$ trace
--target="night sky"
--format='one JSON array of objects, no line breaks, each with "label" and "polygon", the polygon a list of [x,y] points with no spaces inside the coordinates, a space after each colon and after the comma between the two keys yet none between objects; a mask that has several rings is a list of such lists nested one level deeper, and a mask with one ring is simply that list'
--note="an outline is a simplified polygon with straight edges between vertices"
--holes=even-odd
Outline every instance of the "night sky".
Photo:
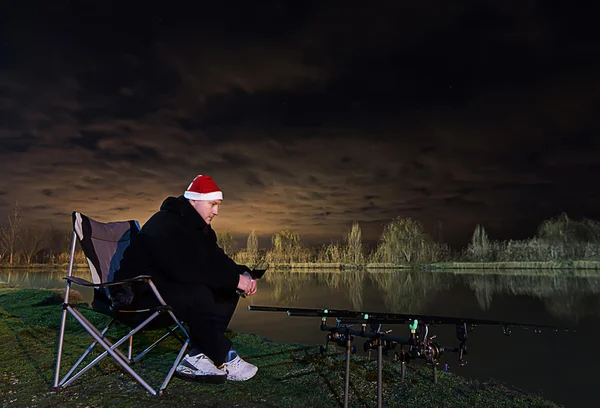
[{"label": "night sky", "polygon": [[326,2],[322,1],[211,2],[204,5],[182,5],[172,1],[159,3],[62,1],[4,2],[0,9],[0,216],[3,221],[17,200],[27,221],[69,228],[71,210],[76,210],[102,221],[136,218],[143,224],[169,195],[181,195],[196,174],[211,174],[224,193],[224,202],[214,226],[217,231],[229,231],[243,243],[252,228],[264,239],[286,227],[298,231],[309,245],[341,240],[355,220],[360,223],[365,240],[377,240],[385,223],[400,215],[419,220],[432,236],[456,246],[465,245],[477,224],[483,224],[492,239],[520,239],[532,236],[543,219],[565,212],[571,217],[600,219],[600,201],[596,184],[600,177],[600,32],[597,28],[598,11],[561,2],[515,1]]}]

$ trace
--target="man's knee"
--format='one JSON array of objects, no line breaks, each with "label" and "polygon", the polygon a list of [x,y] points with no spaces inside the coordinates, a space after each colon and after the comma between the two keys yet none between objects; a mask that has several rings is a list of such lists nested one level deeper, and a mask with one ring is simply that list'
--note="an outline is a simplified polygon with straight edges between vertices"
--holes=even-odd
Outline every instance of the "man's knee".
[{"label": "man's knee", "polygon": [[233,314],[239,300],[239,296],[234,292],[231,294],[213,291],[208,285],[196,285],[186,290],[176,294],[172,294],[168,302],[178,313],[189,313],[207,315],[215,315],[229,317]]}]

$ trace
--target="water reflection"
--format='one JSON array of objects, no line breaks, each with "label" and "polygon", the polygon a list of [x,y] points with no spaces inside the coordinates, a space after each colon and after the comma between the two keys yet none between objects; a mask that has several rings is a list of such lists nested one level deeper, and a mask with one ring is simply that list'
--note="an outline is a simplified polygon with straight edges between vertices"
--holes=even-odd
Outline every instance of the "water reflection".
[{"label": "water reflection", "polygon": [[335,293],[346,293],[352,308],[359,309],[362,307],[363,299],[363,284],[365,277],[365,273],[361,271],[337,271],[333,272],[329,270],[321,271],[316,270],[299,272],[293,271],[278,271],[273,273],[267,274],[263,277],[263,282],[269,285],[270,289],[270,298],[278,304],[291,304],[296,303],[299,299],[300,293],[299,288],[309,285],[321,288],[326,288]]},{"label": "water reflection", "polygon": [[[43,288],[47,289],[60,288],[65,288],[65,283],[64,276],[66,276],[66,271],[61,269],[39,269],[17,268],[7,268],[5,269],[0,269],[0,282],[7,283],[12,286],[31,288]],[[89,272],[85,269],[74,269],[73,276],[89,279]]]},{"label": "water reflection", "polygon": [[409,271],[404,270],[388,271],[313,271],[307,272],[277,271],[266,275],[263,279],[270,287],[270,297],[275,304],[290,305],[297,303],[299,299],[299,288],[309,285],[328,289],[329,293],[344,293],[353,309],[359,310],[363,309],[363,299],[367,291],[376,290],[379,298],[383,301],[386,311],[395,313],[418,312],[424,310],[427,302],[440,292],[451,290],[456,287],[467,287],[473,292],[481,309],[485,311],[489,310],[495,296],[527,296],[539,299],[543,302],[549,314],[560,319],[576,322],[585,316],[600,316],[600,303],[597,296],[600,292],[600,277],[566,277],[519,275],[501,275],[485,273],[458,274],[449,272]]},{"label": "water reflection", "polygon": [[381,295],[387,310],[393,313],[405,313],[409,312],[416,313],[424,309],[425,303],[429,301],[434,295],[440,291],[452,288],[452,275],[444,273],[432,273],[424,271],[396,271],[394,272],[367,272],[368,276],[378,289]]},{"label": "water reflection", "polygon": [[[27,288],[50,289],[54,289],[65,290],[66,282],[63,278],[67,275],[66,270],[58,269],[42,269],[11,268],[9,269],[0,269],[0,282],[9,284],[10,286]],[[93,288],[78,287],[74,290],[80,294],[83,301],[90,302],[93,297]],[[86,269],[74,269],[73,276],[85,279],[90,279],[90,272]]]},{"label": "water reflection", "polygon": [[[298,289],[309,287],[327,296],[343,294],[347,298],[348,307],[357,310],[372,306],[364,304],[365,295],[382,300],[384,311],[396,313],[418,313],[426,309],[427,303],[440,293],[458,288],[467,288],[474,294],[481,311],[489,310],[495,297],[504,296],[526,296],[538,299],[543,303],[548,313],[554,317],[575,322],[587,316],[600,317],[600,277],[561,277],[518,274],[506,275],[483,273],[458,274],[449,272],[413,270],[353,271],[312,270],[299,272],[295,271],[273,271],[262,277],[272,303],[282,305],[292,305],[299,302],[302,292]],[[18,268],[0,270],[0,281],[14,286],[40,288],[64,288],[65,271],[60,269],[44,270]],[[87,269],[76,269],[73,275],[88,279]]]},{"label": "water reflection", "polygon": [[600,316],[597,296],[595,301],[596,307],[590,308],[588,302],[600,293],[600,277],[559,277],[516,275],[461,275],[461,279],[467,287],[472,289],[482,310],[489,310],[495,295],[529,296],[540,299],[544,304],[548,313],[555,317],[576,322],[585,316]]}]

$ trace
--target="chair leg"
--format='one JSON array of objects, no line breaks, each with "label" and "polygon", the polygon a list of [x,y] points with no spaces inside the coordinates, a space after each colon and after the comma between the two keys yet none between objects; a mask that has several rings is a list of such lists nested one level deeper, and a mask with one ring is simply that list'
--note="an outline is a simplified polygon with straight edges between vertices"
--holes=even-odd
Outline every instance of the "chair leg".
[{"label": "chair leg", "polygon": [[[60,369],[63,349],[64,335],[66,325],[67,311],[67,306],[69,301],[70,289],[71,285],[69,281],[67,281],[65,289],[65,297],[64,295],[61,323],[59,331],[59,336],[57,356],[55,371],[54,387],[56,390],[59,386]],[[74,230],[72,236],[68,272],[67,271],[68,276],[72,276],[74,257],[77,239],[77,236]]]},{"label": "chair leg", "polygon": [[[75,371],[81,364],[85,359],[91,352],[98,342],[94,340],[82,355],[67,373],[63,378],[59,385],[60,386],[64,386],[67,381]],[[114,321],[114,319],[109,322],[109,323],[100,333],[101,337],[109,344],[108,340],[104,336],[111,326]],[[89,364],[89,367],[85,367],[76,377],[72,379],[69,383],[71,382],[81,375],[95,364]]]},{"label": "chair leg", "polygon": [[165,390],[169,383],[176,369],[176,368],[183,357],[190,343],[190,339],[188,338],[183,345],[178,355],[167,376],[164,381],[159,390],[159,395],[163,395],[164,390]]},{"label": "chair leg", "polygon": [[[122,357],[120,354],[113,349],[117,347],[125,341],[125,338],[111,346],[94,330],[91,328],[93,327],[85,317],[76,311],[75,311],[69,306],[70,311],[72,311],[75,318],[88,332],[105,350],[117,363],[149,392],[155,397],[158,393],[141,377],[136,373]],[[65,384],[65,386],[79,376],[77,375]],[[83,369],[86,370],[89,365]]]},{"label": "chair leg", "polygon": [[[89,363],[74,375],[72,375],[98,342],[95,339],[90,346],[74,365],[59,385],[62,387],[66,387],[84,374],[109,354],[106,350],[104,352]],[[81,320],[87,323],[87,327],[82,325],[88,332],[92,331],[103,340],[103,343],[107,345],[124,361],[128,362],[126,358],[117,347],[119,347],[123,342],[127,340],[127,336],[117,343],[113,345],[111,341],[104,336],[106,332],[110,327],[114,321],[113,319],[105,328],[102,332],[98,331],[78,310],[71,308],[69,310],[78,321]]]},{"label": "chair leg", "polygon": [[54,389],[57,389],[59,385],[60,371],[63,348],[64,335],[66,322],[67,313],[67,309],[63,308],[60,328],[59,335],[58,348],[56,365],[55,370]]},{"label": "chair leg", "polygon": [[[104,336],[115,320],[111,320],[101,332],[77,309],[65,303],[60,327],[58,352],[54,385],[55,389],[64,388],[81,376],[104,358],[109,355],[128,373],[153,396],[162,395],[173,376],[191,341],[185,327],[176,318],[172,312],[168,311],[176,325],[170,329],[162,337],[132,360],[133,336],[161,313],[156,312],[114,344]],[[183,344],[176,358],[160,388],[157,392],[139,375],[129,366],[151,350],[160,342],[171,335],[173,335]],[[59,383],[61,359],[63,351],[64,335],[66,327],[67,311],[71,314],[86,331],[91,335],[94,340],[75,364]],[[75,374],[73,374],[96,345],[99,344],[106,350]],[[117,348],[129,339],[128,358]],[[185,341],[176,334],[179,327],[185,336]]]},{"label": "chair leg", "polygon": [[174,333],[174,331],[178,329],[178,326],[175,326],[172,328],[165,334],[148,347],[143,351],[134,357],[131,361],[134,362],[138,361],[140,359],[150,351],[157,345],[162,341],[167,338],[172,334]]}]

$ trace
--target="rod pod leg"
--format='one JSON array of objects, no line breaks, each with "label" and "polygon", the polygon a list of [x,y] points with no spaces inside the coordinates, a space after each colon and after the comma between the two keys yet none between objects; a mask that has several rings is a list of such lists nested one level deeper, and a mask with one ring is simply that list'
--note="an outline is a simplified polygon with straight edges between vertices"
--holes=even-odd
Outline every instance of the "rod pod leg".
[{"label": "rod pod leg", "polygon": [[401,358],[400,356],[401,364],[401,379],[405,379],[406,375],[406,355],[404,349],[404,348],[402,345],[401,352]]},{"label": "rod pod leg", "polygon": [[344,408],[348,408],[349,400],[349,392],[350,372],[350,368],[351,346],[351,338],[348,332],[346,334],[346,361],[345,374],[344,397]]},{"label": "rod pod leg", "polygon": [[378,350],[377,365],[378,369],[377,390],[377,407],[382,408],[382,377],[383,359],[383,355],[382,351],[383,347],[383,341],[379,337],[377,341],[378,345]]}]

